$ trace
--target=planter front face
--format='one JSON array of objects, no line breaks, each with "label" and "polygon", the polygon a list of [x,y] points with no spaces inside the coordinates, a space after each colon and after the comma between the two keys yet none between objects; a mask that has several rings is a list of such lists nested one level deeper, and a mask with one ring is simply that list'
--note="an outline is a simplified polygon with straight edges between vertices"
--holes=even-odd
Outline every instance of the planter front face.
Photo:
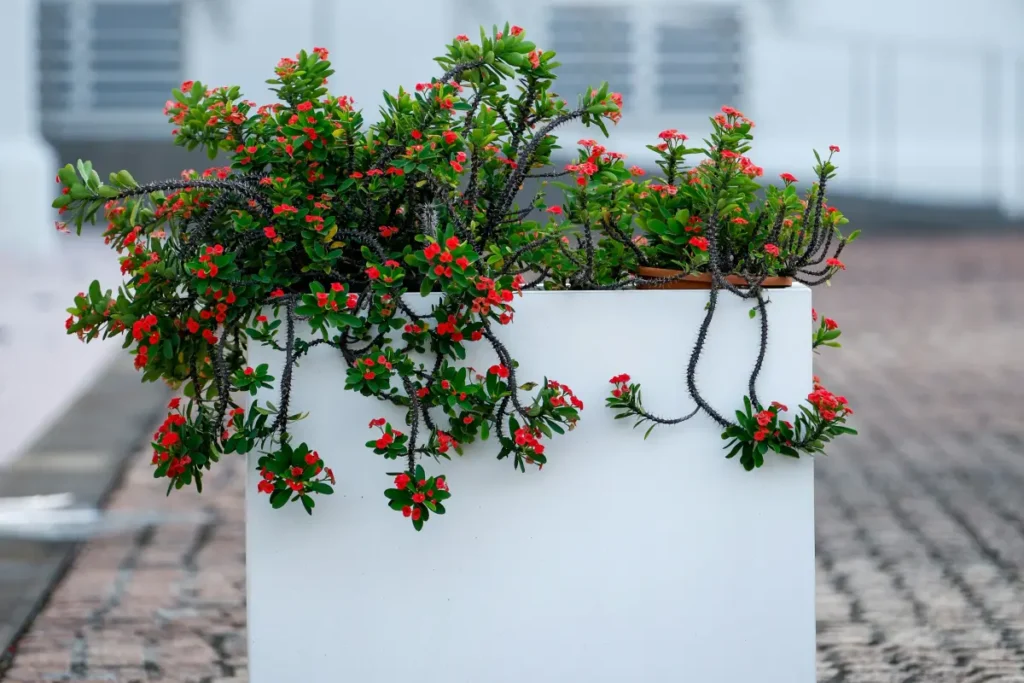
[{"label": "planter front face", "polygon": [[[423,461],[428,474],[446,473],[452,494],[444,516],[432,516],[421,533],[387,505],[383,492],[403,463],[385,460],[365,447],[370,419],[384,415],[403,432],[401,413],[379,401],[344,391],[345,371],[339,352],[320,345],[295,370],[291,408],[311,415],[292,427],[296,439],[316,448],[338,477],[335,496],[318,497],[312,518],[296,503],[277,511],[257,492],[256,454],[250,454],[246,487],[249,663],[253,683],[387,682],[428,678],[451,683],[813,683],[815,676],[813,461],[770,456],[762,469],[746,473],[736,460],[726,460],[719,427],[702,414],[676,426],[657,427],[648,438],[604,406],[612,375],[627,372],[642,385],[645,407],[667,418],[689,413],[695,406],[685,390],[685,372],[709,294],[697,291],[638,292],[531,292],[514,301],[515,322],[498,333],[520,364],[518,382],[553,380],[569,384],[586,405],[576,430],[545,441],[549,462],[542,471],[514,472],[510,460],[497,461],[495,439],[471,445],[451,462]],[[795,410],[811,389],[810,290],[799,286],[768,293],[769,347],[757,387],[761,402],[778,400]],[[756,355],[760,321],[749,317],[750,303],[723,292],[697,372],[698,387],[710,404],[728,418],[741,406]],[[271,374],[280,378],[281,354],[255,345],[250,364],[271,363]],[[484,342],[471,345],[470,364],[482,371],[497,361]],[[410,294],[409,305],[423,311],[425,302]]]}]

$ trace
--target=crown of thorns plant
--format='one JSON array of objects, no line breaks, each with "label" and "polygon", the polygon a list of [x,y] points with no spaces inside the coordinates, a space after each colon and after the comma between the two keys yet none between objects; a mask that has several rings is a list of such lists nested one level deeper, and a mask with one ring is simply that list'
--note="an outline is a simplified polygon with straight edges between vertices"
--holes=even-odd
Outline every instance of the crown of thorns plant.
[{"label": "crown of thorns plant", "polygon": [[[539,50],[518,27],[505,25],[473,42],[459,35],[438,60],[442,76],[386,96],[379,122],[367,126],[349,98],[328,95],[326,80],[334,72],[322,47],[279,61],[272,83],[280,102],[261,106],[242,98],[238,88],[208,88],[197,82],[184,82],[165,107],[177,144],[231,157],[230,167],[184,172],[181,179],[140,185],[125,171],[113,173],[105,185],[87,161],[59,170],[62,193],[53,203],[79,230],[102,213],[108,223],[104,239],[119,252],[124,283],[115,296],[95,282],[73,302],[66,329],[84,340],[123,334],[145,381],[162,380],[184,391],[153,438],[154,476],[169,478],[168,491],[196,483],[223,454],[259,451],[260,489],[276,509],[296,500],[311,514],[317,494],[331,494],[337,478],[310,444],[295,444],[288,427],[302,416],[290,401],[294,364],[318,345],[332,347],[347,369],[345,388],[404,409],[404,425],[375,418],[367,448],[401,465],[385,498],[419,530],[432,514],[443,514],[450,489],[445,476],[427,475],[422,463],[461,454],[463,445],[495,436],[501,458],[520,470],[547,463],[545,440],[574,427],[585,405],[570,387],[549,378],[520,384],[515,360],[494,329],[514,322],[513,298],[527,289],[619,289],[672,281],[637,277],[639,265],[664,265],[712,275],[711,298],[686,377],[692,398],[733,437],[745,466],[759,465],[767,448],[789,455],[814,450],[844,430],[845,400],[820,390],[792,427],[778,420],[778,405],[762,409],[754,390],[769,331],[762,279],[773,273],[816,285],[840,269],[842,215],[824,205],[825,185],[835,167],[819,158],[817,182],[802,201],[789,180],[756,202],[756,168],[744,157],[751,124],[733,109],[722,110],[707,149],[686,149],[683,135],[665,130],[656,150],[665,179],[640,182],[643,171],[592,140],[580,140],[577,159],[559,171],[550,168],[555,129],[571,121],[602,130],[621,116],[622,98],[603,84],[576,98],[574,107],[554,90],[555,53]],[[761,318],[761,344],[745,406],[732,424],[703,401],[692,379],[720,289],[755,301]],[[639,386],[620,375],[608,404],[643,423],[672,424],[642,408]],[[248,343],[266,344],[283,353],[280,379],[246,361]],[[468,344],[487,343],[499,362],[481,373],[464,365]],[[238,395],[276,386],[278,401],[241,404]],[[417,314],[404,298],[413,291],[433,298],[430,314]],[[839,330],[823,321],[814,343],[835,345]],[[540,192],[519,203],[523,182],[542,178]],[[548,183],[562,189],[562,203],[546,205]],[[685,156],[701,153],[708,159],[692,169],[684,165]],[[740,274],[749,281],[743,289],[728,283],[724,274]]]}]

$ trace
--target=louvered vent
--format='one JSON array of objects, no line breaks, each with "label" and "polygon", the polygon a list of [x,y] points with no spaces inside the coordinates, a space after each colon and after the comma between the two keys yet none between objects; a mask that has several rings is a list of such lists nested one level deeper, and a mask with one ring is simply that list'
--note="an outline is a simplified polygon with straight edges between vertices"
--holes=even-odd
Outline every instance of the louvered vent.
[{"label": "louvered vent", "polygon": [[741,106],[742,62],[741,24],[737,8],[717,5],[688,5],[666,14],[665,21],[652,28],[656,45],[656,96],[660,111],[712,113],[723,105]]},{"label": "louvered vent", "polygon": [[167,135],[168,127],[161,110],[172,89],[180,84],[183,76],[182,0],[42,0],[40,15],[41,100],[45,133],[55,138],[76,138]]},{"label": "louvered vent", "polygon": [[548,18],[548,34],[550,38],[550,48],[557,53],[556,59],[561,65],[558,69],[557,92],[571,105],[575,103],[577,96],[585,93],[589,87],[597,88],[602,81],[608,81],[611,90],[619,92],[628,100],[635,92],[634,73],[634,30],[627,8],[612,6],[574,5],[558,5],[551,8]]}]

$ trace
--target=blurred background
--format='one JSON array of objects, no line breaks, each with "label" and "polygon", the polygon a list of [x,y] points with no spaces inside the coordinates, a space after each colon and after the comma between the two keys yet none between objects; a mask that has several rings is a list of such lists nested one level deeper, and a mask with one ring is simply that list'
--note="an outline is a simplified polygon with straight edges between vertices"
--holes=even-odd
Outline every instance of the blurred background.
[{"label": "blurred background", "polygon": [[[753,157],[769,179],[784,171],[810,181],[814,149],[841,146],[830,198],[865,235],[843,255],[850,270],[815,292],[816,309],[840,322],[844,349],[824,351],[819,373],[830,388],[850,398],[862,436],[839,444],[817,468],[819,675],[827,681],[1024,681],[1024,388],[1024,361],[1018,350],[1024,331],[1024,4],[1019,0],[539,0],[393,0],[387,4],[332,0],[71,0],[2,0],[4,104],[0,116],[0,496],[32,493],[21,482],[45,482],[48,493],[68,488],[83,464],[37,472],[25,463],[28,452],[74,451],[86,434],[113,429],[97,417],[70,423],[60,417],[106,381],[122,359],[116,343],[86,347],[63,335],[64,308],[94,277],[114,287],[118,265],[94,229],[77,239],[55,232],[50,204],[57,166],[89,158],[102,175],[127,167],[143,183],[210,165],[204,157],[173,146],[162,108],[172,89],[188,78],[212,85],[238,84],[251,100],[272,101],[264,81],[280,58],[317,45],[329,48],[336,69],[331,92],[351,95],[372,122],[384,89],[407,88],[439,72],[431,60],[455,34],[477,35],[479,25],[516,23],[541,47],[559,52],[561,94],[569,98],[604,79],[625,97],[624,114],[607,147],[654,171],[647,145],[665,127],[704,138],[709,116],[729,104],[756,121]],[[0,628],[4,618],[3,595],[20,594],[47,554],[0,542]],[[222,529],[225,561],[241,562],[240,532]],[[153,492],[146,478],[128,478],[140,501]],[[240,479],[220,483],[226,495],[241,497]],[[595,133],[569,129],[560,132],[567,144]],[[28,651],[58,648],[37,639]],[[240,526],[240,517],[228,515],[219,523]],[[145,450],[143,436],[128,449]]]}]

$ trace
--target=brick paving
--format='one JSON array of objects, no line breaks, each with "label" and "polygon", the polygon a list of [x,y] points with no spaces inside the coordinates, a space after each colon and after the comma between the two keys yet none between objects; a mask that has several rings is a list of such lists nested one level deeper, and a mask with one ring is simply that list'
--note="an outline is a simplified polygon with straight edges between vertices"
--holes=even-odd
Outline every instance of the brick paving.
[{"label": "brick paving", "polygon": [[[830,288],[816,291],[816,308],[842,323],[844,348],[823,350],[821,372],[827,385],[842,388],[856,409],[861,437],[839,443],[817,467],[818,679],[828,683],[1024,682],[1024,451],[1024,362],[1016,351],[1024,335],[1024,239],[985,238],[967,243],[945,242],[928,248],[915,241],[857,242],[845,259],[855,266]],[[89,542],[19,646],[4,680],[13,683],[49,681],[246,681],[242,488],[243,470],[239,458],[220,463],[201,497],[182,491],[166,499],[143,454],[110,504],[121,509],[208,510],[211,522],[145,529],[136,535]]]}]

